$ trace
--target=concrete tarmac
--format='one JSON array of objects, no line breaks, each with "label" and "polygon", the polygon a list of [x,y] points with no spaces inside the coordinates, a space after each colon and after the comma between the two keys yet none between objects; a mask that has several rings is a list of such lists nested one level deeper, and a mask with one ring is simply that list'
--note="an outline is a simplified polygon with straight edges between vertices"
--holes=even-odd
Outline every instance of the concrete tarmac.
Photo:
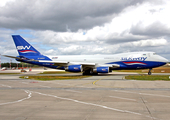
[{"label": "concrete tarmac", "polygon": [[66,120],[169,120],[170,116],[170,81],[146,81],[126,80],[122,78],[129,73],[122,74],[104,75],[94,76],[82,79],[68,80],[40,81],[25,79],[20,79],[19,76],[21,75],[0,75],[0,120]]}]

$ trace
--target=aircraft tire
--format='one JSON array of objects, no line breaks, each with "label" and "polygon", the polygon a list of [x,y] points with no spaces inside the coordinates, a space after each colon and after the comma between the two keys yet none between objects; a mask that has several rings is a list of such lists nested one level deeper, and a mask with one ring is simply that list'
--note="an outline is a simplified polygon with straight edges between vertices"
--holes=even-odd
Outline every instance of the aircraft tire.
[{"label": "aircraft tire", "polygon": [[84,71],[82,75],[91,75],[90,72],[91,71]]},{"label": "aircraft tire", "polygon": [[148,75],[151,75],[153,73],[149,72],[148,71]]},{"label": "aircraft tire", "polygon": [[97,75],[99,74],[91,71],[85,71],[84,70],[83,75]]},{"label": "aircraft tire", "polygon": [[148,72],[148,76],[149,75],[153,74],[151,72],[152,68],[150,68]]}]

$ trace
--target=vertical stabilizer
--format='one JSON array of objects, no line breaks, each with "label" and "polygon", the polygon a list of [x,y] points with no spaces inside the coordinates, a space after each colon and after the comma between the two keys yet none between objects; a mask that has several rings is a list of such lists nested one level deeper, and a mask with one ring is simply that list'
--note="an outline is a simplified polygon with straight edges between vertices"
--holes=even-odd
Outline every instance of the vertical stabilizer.
[{"label": "vertical stabilizer", "polygon": [[16,50],[17,49],[20,56],[37,56],[41,55],[39,51],[38,51],[31,45],[19,35],[12,35],[12,37],[16,46]]}]

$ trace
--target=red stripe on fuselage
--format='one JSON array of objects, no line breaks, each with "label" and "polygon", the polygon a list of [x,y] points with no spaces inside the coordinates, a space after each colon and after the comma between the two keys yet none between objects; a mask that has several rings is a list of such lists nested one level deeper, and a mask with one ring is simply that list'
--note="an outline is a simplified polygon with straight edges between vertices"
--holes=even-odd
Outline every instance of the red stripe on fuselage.
[{"label": "red stripe on fuselage", "polygon": [[122,63],[129,64],[145,64],[145,65],[147,64],[142,62],[136,61],[131,61],[129,62],[124,62]]}]

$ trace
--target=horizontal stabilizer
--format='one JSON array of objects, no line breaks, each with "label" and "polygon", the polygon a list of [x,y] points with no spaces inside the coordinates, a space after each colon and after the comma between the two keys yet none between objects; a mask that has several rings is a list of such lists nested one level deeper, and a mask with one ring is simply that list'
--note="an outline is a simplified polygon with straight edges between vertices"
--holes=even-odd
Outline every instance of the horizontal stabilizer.
[{"label": "horizontal stabilizer", "polygon": [[20,57],[11,56],[7,55],[3,55],[4,57],[15,58],[13,59],[23,60],[30,61],[34,61],[38,62],[38,60],[31,59],[24,57],[20,56]]},{"label": "horizontal stabilizer", "polygon": [[19,57],[12,56],[6,55],[2,55],[5,57],[14,58],[14,59],[23,60]]}]

